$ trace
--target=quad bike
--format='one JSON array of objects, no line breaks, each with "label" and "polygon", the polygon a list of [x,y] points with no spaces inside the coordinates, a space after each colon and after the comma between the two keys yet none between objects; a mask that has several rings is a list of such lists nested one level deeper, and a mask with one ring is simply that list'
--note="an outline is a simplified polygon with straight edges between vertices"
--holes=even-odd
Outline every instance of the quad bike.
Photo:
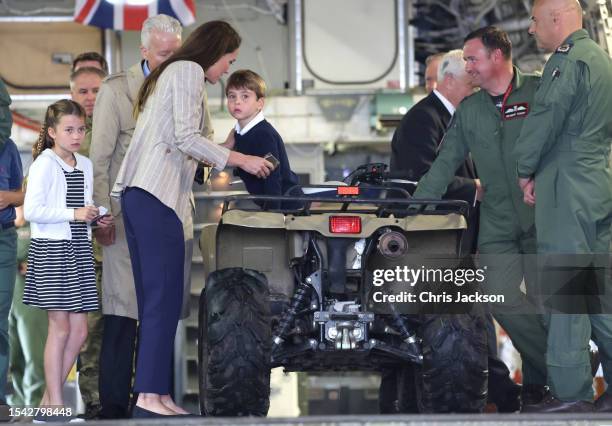
[{"label": "quad bike", "polygon": [[[376,270],[391,270],[408,265],[419,267],[446,262],[450,268],[462,265],[461,238],[466,226],[467,202],[413,199],[404,183],[389,179],[385,164],[369,164],[360,167],[347,178],[348,185],[303,187],[282,196],[234,196],[225,198],[220,223],[203,229],[200,244],[208,279],[200,297],[198,342],[200,402],[202,412],[214,416],[266,416],[269,406],[271,368],[283,367],[285,371],[362,371],[395,372],[399,380],[398,397],[400,409],[413,407],[424,413],[443,412],[481,412],[487,400],[487,347],[484,317],[476,308],[457,315],[452,308],[443,309],[435,303],[419,304],[376,302],[381,288],[373,284]],[[295,208],[280,210],[265,209],[266,201],[289,202]],[[385,292],[399,294],[407,287],[391,282]],[[244,201],[264,207],[244,207]]]}]

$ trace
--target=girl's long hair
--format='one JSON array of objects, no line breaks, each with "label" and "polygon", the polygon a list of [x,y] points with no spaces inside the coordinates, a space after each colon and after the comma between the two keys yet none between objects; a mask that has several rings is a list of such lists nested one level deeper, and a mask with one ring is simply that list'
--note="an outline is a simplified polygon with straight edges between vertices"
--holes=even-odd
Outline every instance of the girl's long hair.
[{"label": "girl's long hair", "polygon": [[224,21],[211,21],[201,25],[193,31],[182,46],[168,59],[153,70],[145,80],[139,91],[138,97],[134,107],[134,115],[137,117],[144,107],[148,98],[154,90],[159,77],[170,64],[177,61],[186,60],[195,62],[199,64],[205,72],[224,55],[236,51],[239,47],[241,42],[241,38],[233,27]]},{"label": "girl's long hair", "polygon": [[47,108],[43,124],[37,141],[32,148],[33,159],[35,160],[45,149],[53,147],[54,143],[53,139],[49,136],[48,131],[49,128],[55,128],[63,116],[68,115],[73,115],[81,117],[85,121],[86,113],[82,106],[76,102],[68,99],[63,99],[54,103]]}]

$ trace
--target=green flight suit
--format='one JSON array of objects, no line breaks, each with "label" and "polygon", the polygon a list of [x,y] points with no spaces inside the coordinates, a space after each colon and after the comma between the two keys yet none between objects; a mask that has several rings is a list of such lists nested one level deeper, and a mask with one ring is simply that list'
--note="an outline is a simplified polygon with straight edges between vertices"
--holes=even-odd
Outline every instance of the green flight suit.
[{"label": "green flight suit", "polygon": [[[606,380],[612,385],[612,318],[610,304],[612,297],[609,279],[605,279],[605,264],[609,262],[612,216],[612,178],[609,165],[610,146],[612,138],[612,116],[610,109],[612,98],[612,60],[590,37],[584,29],[571,34],[549,59],[545,67],[540,86],[535,96],[532,112],[526,121],[516,148],[517,168],[520,177],[535,177],[536,199],[536,216],[538,251],[543,268],[541,281],[545,295],[556,294],[560,287],[574,280],[587,292],[598,284],[605,294],[599,298],[600,308],[597,315],[592,305],[587,306],[585,292],[573,294],[564,300],[581,311],[571,315],[555,313],[549,315],[549,327],[547,359],[549,380],[552,392],[559,400],[570,401],[581,400],[592,401],[593,395],[588,349],[591,335],[598,345]],[[602,273],[577,281],[576,276],[584,266],[599,268]],[[560,309],[555,304],[551,312],[575,312]]]},{"label": "green flight suit", "polygon": [[25,268],[27,264],[28,249],[30,242],[30,229],[27,225],[17,229],[17,252],[18,270],[9,322],[10,356],[10,371],[13,387],[13,393],[10,397],[9,404],[19,406],[38,406],[43,395],[45,387],[44,366],[44,349],[47,335],[48,319],[46,311],[23,304],[23,296],[25,284]]},{"label": "green flight suit", "polygon": [[[88,337],[80,353],[79,372],[78,382],[81,395],[86,407],[86,415],[93,414],[99,407],[99,358],[101,350],[103,327],[102,310],[88,313]],[[99,296],[101,289],[102,263],[102,248],[94,239],[93,243],[96,277],[96,284]],[[78,153],[88,157],[91,144],[92,130],[92,117],[86,117],[86,133]]]},{"label": "green flight suit", "polygon": [[0,141],[3,141],[10,136],[11,132],[12,124],[12,116],[9,107],[11,100],[5,85],[0,78]]},{"label": "green flight suit", "polygon": [[[8,320],[15,282],[17,238],[15,228],[5,229],[0,229],[0,406],[5,403],[5,387],[9,363],[9,349]],[[4,84],[0,79],[0,155],[11,133],[12,117],[9,107],[12,101]],[[11,190],[9,184],[14,172],[7,167],[3,167],[0,171],[0,190]]]},{"label": "green flight suit", "polygon": [[508,333],[522,357],[524,383],[546,385],[545,345],[546,335],[542,317],[536,308],[519,288],[524,277],[528,296],[533,292],[537,282],[535,259],[536,248],[533,209],[524,204],[522,194],[517,184],[516,161],[512,152],[537,87],[539,77],[524,74],[514,67],[514,77],[511,91],[503,108],[508,118],[504,120],[489,94],[482,90],[464,99],[457,109],[441,144],[440,152],[429,171],[419,182],[414,198],[441,198],[459,166],[470,152],[485,192],[480,209],[479,246],[479,267],[487,266],[485,291],[491,294],[505,296],[504,303],[491,304],[490,308],[495,318]]}]

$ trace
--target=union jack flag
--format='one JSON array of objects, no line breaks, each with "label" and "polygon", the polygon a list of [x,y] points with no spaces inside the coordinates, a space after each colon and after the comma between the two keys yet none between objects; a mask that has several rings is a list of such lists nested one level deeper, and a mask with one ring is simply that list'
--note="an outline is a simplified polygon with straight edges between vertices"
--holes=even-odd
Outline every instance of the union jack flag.
[{"label": "union jack flag", "polygon": [[74,20],[85,25],[90,25],[107,29],[140,31],[143,23],[148,17],[160,14],[165,14],[179,20],[184,27],[195,22],[195,0],[159,0],[155,1],[137,0],[76,0]]}]

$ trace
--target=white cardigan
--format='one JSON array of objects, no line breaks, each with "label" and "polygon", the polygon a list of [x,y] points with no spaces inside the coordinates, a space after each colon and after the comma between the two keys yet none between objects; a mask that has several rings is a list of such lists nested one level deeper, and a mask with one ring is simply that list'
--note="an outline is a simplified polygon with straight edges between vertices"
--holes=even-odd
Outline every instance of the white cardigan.
[{"label": "white cardigan", "polygon": [[[84,196],[85,204],[93,204],[92,197],[93,177],[92,162],[87,158],[75,152],[76,166],[72,167],[66,163],[50,149],[45,149],[32,164],[29,169],[24,204],[24,218],[31,223],[31,238],[43,238],[57,240],[71,240],[71,232],[69,222],[73,220],[75,209],[66,207],[66,198],[67,186],[65,177],[62,169],[71,172],[75,169],[83,170],[84,176]],[[91,240],[91,228],[88,223],[88,235]]]}]

